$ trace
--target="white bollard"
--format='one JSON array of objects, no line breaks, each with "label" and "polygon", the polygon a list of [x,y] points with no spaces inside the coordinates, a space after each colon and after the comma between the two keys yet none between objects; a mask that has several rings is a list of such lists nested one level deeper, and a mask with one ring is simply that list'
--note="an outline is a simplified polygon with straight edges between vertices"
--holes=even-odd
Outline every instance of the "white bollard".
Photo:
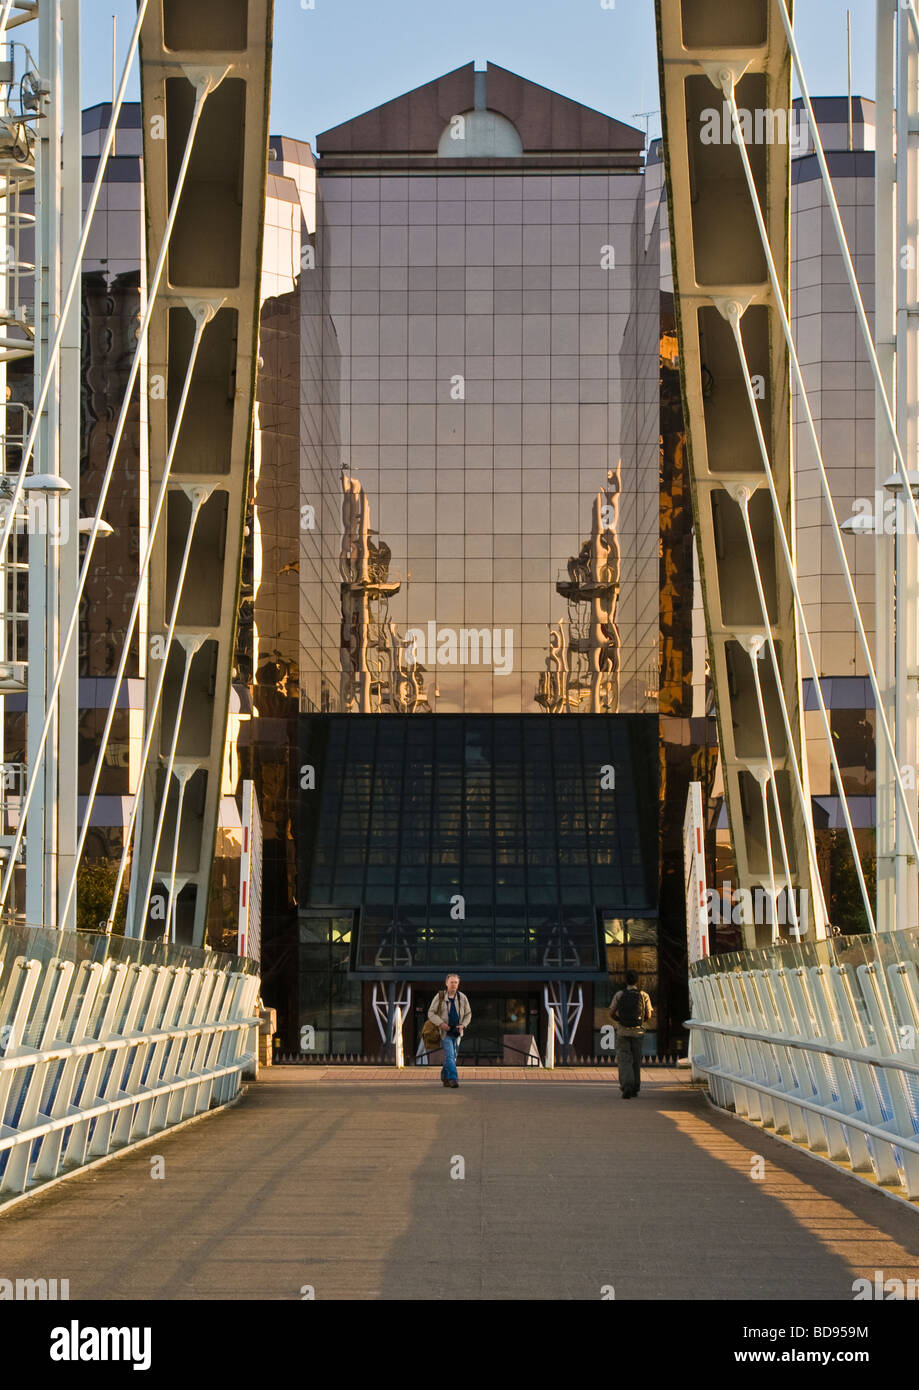
[{"label": "white bollard", "polygon": [[547,1011],[548,1017],[547,1037],[545,1063],[544,1064],[546,1069],[554,1069],[555,1065],[555,1021],[551,1009]]},{"label": "white bollard", "polygon": [[395,1065],[397,1069],[404,1069],[405,1064],[404,1057],[403,1018],[403,1012],[401,1006],[396,1006],[395,1010],[394,1021]]}]

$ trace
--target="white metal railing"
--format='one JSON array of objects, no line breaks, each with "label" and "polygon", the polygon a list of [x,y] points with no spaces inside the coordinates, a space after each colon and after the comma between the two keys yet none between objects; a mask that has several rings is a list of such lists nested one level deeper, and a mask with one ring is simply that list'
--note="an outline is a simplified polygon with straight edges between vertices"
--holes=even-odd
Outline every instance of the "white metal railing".
[{"label": "white metal railing", "polygon": [[690,1054],[694,1077],[705,1078],[714,1102],[854,1172],[872,1176],[878,1184],[910,1200],[919,1199],[919,931],[910,930],[865,937],[832,938],[823,942],[785,944],[765,949],[711,957],[693,966],[690,988],[692,1006]]},{"label": "white metal railing", "polygon": [[256,1074],[258,1020],[255,1010],[260,981],[253,962],[211,952],[98,934],[4,925],[0,929],[0,1205],[73,1170],[234,1098],[244,1075]]}]

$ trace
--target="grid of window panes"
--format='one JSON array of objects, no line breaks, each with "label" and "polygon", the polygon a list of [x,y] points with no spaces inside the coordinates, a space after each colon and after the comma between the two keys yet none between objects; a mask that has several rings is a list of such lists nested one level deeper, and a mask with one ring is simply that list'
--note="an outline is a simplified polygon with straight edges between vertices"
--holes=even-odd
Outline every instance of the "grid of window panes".
[{"label": "grid of window panes", "polygon": [[597,909],[618,915],[649,916],[656,914],[656,828],[657,724],[653,718],[637,716],[509,716],[303,718],[302,762],[316,768],[317,790],[303,792],[302,903],[360,910],[359,967],[432,968],[451,963],[470,969],[598,969]]},{"label": "grid of window panes", "polygon": [[627,919],[604,916],[603,927],[606,963],[609,974],[606,982],[596,984],[594,994],[594,1050],[596,1055],[603,1055],[614,1041],[614,1035],[603,1033],[610,1023],[608,1009],[614,995],[626,985],[626,972],[633,970],[638,974],[638,988],[648,994],[653,1012],[645,1030],[643,1050],[645,1055],[654,1055],[658,1050],[658,1011],[660,972],[659,967],[659,933],[657,920]]},{"label": "grid of window panes", "polygon": [[350,915],[342,917],[305,914],[299,924],[299,1019],[301,1052],[356,1054],[361,1052],[361,984],[348,974],[352,922]]},{"label": "grid of window panes", "polygon": [[[611,709],[645,712],[655,709],[658,656],[659,247],[645,236],[645,184],[637,172],[591,173],[323,173],[320,163],[316,267],[303,272],[304,376],[317,386],[305,428],[312,489],[324,488],[323,525],[303,536],[302,574],[339,576],[341,467],[361,484],[368,501],[373,542],[388,549],[388,579],[401,587],[388,598],[387,614],[401,631],[488,630],[500,654],[484,661],[436,665],[419,651],[434,712],[541,712],[537,694],[550,652],[550,631],[561,620],[577,629],[590,619],[590,602],[572,604],[555,589],[591,534],[595,499],[623,460],[613,528],[621,550],[621,583],[608,636],[619,642],[619,695]],[[304,629],[303,669],[314,673],[331,703],[303,707],[340,709],[340,614],[317,609]]]},{"label": "grid of window panes", "polygon": [[[300,277],[300,537],[298,566],[300,597],[300,661],[301,707],[308,712],[324,712],[340,708],[341,620],[339,553],[342,545],[340,348],[335,325],[329,314],[329,271],[323,259],[312,268],[306,267]],[[326,235],[323,202],[316,198],[317,233],[314,240],[321,245]]]}]

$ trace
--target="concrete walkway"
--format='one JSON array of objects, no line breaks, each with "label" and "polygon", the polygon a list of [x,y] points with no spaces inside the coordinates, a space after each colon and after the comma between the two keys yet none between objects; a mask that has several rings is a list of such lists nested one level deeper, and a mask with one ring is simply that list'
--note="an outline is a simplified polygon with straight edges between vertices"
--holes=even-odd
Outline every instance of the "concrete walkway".
[{"label": "concrete walkway", "polygon": [[64,1184],[0,1216],[0,1278],[68,1278],[71,1298],[299,1300],[313,1290],[316,1299],[601,1299],[613,1286],[616,1299],[829,1299],[850,1302],[856,1277],[919,1278],[919,1214],[711,1108],[680,1072],[646,1072],[640,1098],[622,1102],[613,1075],[591,1070],[582,1084],[573,1075],[503,1072],[498,1081],[462,1076],[458,1091],[386,1069],[269,1068],[237,1106]]}]

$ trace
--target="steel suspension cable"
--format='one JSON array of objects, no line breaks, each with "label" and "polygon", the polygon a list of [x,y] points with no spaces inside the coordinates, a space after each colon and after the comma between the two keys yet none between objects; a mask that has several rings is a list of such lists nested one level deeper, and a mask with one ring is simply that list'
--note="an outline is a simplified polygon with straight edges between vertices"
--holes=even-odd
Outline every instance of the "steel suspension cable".
[{"label": "steel suspension cable", "polygon": [[[787,6],[786,0],[776,0],[786,35],[790,53],[807,113],[824,187],[827,194],[829,209],[853,296],[860,329],[870,361],[879,398],[881,402],[896,458],[901,480],[911,509],[915,535],[919,538],[919,509],[913,493],[900,441],[849,248],[811,99]],[[902,8],[905,0],[899,0]]]},{"label": "steel suspension cable", "polygon": [[15,520],[15,514],[22,491],[27,469],[32,457],[44,407],[58,368],[58,361],[70,308],[76,288],[81,279],[82,264],[116,132],[117,125],[149,0],[139,0],[137,18],[122,73],[121,80],[112,111],[82,227],[81,234],[58,317],[57,327],[51,342],[39,392],[33,410],[33,421],[26,440],[14,488],[8,503],[9,514],[0,530],[0,560],[4,556]]},{"label": "steel suspension cable", "polygon": [[916,10],[914,0],[901,0],[901,7],[907,8],[917,45],[919,47],[919,17]]},{"label": "steel suspension cable", "polygon": [[[798,929],[798,918],[792,895],[792,878],[783,817],[779,799],[776,772],[772,753],[759,670],[760,653],[766,640],[764,635],[749,646],[748,651],[756,693],[758,709],[768,771],[768,776],[774,807],[789,901],[792,909],[794,928]],[[773,942],[777,939],[777,902],[768,811],[763,786],[763,806],[767,839],[767,852],[769,856],[770,886],[772,897]]]},{"label": "steel suspension cable", "polygon": [[[154,736],[165,683],[168,661],[175,632],[191,548],[201,507],[206,499],[202,497],[193,507],[186,539],[178,583],[164,645],[165,649],[153,696],[142,752],[137,786],[133,799],[117,876],[114,893],[106,930],[110,934],[123,881],[137,817],[143,798],[143,786]],[[160,497],[165,494],[165,478]]]},{"label": "steel suspension cable", "polygon": [[[817,461],[821,484],[832,525],[832,530],[876,703],[876,714],[891,758],[897,790],[906,818],[909,836],[917,863],[919,863],[919,842],[912,820],[888,722],[884,711],[875,669],[845,552],[802,370],[780,286],[776,267],[740,124],[733,83],[733,75],[727,70],[720,75],[722,88],[731,110],[733,127],[764,252],[776,307],[783,329]],[[777,529],[799,612],[804,612],[797,584],[797,575],[782,522]],[[819,700],[823,697],[815,675]]]},{"label": "steel suspension cable", "polygon": [[[799,626],[813,676],[815,689],[831,763],[835,776],[861,891],[869,922],[876,931],[875,920],[861,864],[859,853],[820,679],[820,674],[805,612],[797,584],[797,574],[789,569]],[[759,448],[772,501],[777,528],[786,547],[787,541],[767,446],[762,428],[741,332],[739,313],[731,312],[729,318],[733,332]],[[754,571],[762,609],[767,627],[777,684],[781,688],[777,656],[768,622],[768,612],[747,509],[742,508],[749,547],[753,555]],[[809,846],[813,845],[813,869],[822,894],[822,882],[817,869],[816,843],[813,835],[812,810],[806,803],[802,779],[797,777]],[[790,748],[794,747],[789,723],[785,726]],[[790,566],[790,551],[785,564]],[[802,746],[802,764],[806,752]],[[822,904],[826,915],[825,896]]]},{"label": "steel suspension cable", "polygon": [[215,84],[212,74],[203,74],[196,83],[197,94],[183,157],[178,173],[163,240],[151,285],[146,309],[139,329],[137,344],[91,530],[74,597],[69,621],[48,700],[48,706],[36,754],[35,768],[30,768],[25,796],[20,811],[19,822],[0,887],[0,909],[5,903],[14,872],[16,859],[25,831],[26,818],[37,783],[37,772],[43,758],[50,728],[54,718],[57,695],[65,672],[69,650],[79,623],[80,605],[87,578],[95,542],[101,528],[102,516],[130,406],[131,398],[145,347],[151,318],[166,262],[167,255],[200,119],[207,96]]},{"label": "steel suspension cable", "polygon": [[[806,796],[792,732],[790,716],[783,686],[775,643],[768,614],[768,609],[749,516],[749,493],[744,487],[738,500],[753,567],[754,576],[776,687],[779,697],[786,737],[791,754],[790,762],[803,819],[813,886],[819,897],[824,923],[829,918],[817,854],[811,807]],[[836,757],[828,722],[826,729],[831,759]],[[869,920],[873,923],[873,915],[868,904]]]},{"label": "steel suspension cable", "polygon": [[3,10],[0,14],[0,43],[5,39],[6,29],[13,3],[13,0],[5,0]]},{"label": "steel suspension cable", "polygon": [[[164,779],[148,874],[143,898],[138,900],[140,907],[138,919],[141,939],[145,936],[148,909],[156,876],[156,866],[170,793],[178,742],[192,663],[201,644],[198,639],[185,646],[185,658],[183,674]],[[181,803],[184,799],[184,783],[180,778],[180,804],[177,810],[175,833],[176,837],[175,849],[177,854],[177,842],[180,820]],[[172,896],[170,893],[169,905],[170,915],[172,908]]]},{"label": "steel suspension cable", "polygon": [[[175,889],[179,841],[183,815],[185,794],[188,778],[187,770],[181,766],[175,773],[179,781],[179,785],[168,893],[169,909],[169,917],[167,922],[168,938],[174,945],[175,939],[177,905]],[[145,909],[142,925],[144,933],[147,919]],[[147,901],[151,900],[148,893]]]},{"label": "steel suspension cable", "polygon": [[[103,768],[109,739],[116,714],[118,699],[130,655],[134,629],[144,597],[144,585],[150,565],[160,522],[165,506],[172,466],[182,424],[193,373],[205,327],[212,317],[210,306],[200,305],[196,317],[196,329],[182,392],[148,533],[147,541],[138,573],[138,581],[119,660],[86,806],[62,915],[67,915],[76,887],[77,874],[89,829],[91,814]],[[166,651],[158,678],[154,702],[158,706],[171,641],[177,619],[189,549],[199,514],[199,507],[194,504],[180,582],[174,600],[166,642]],[[146,741],[139,778],[141,786],[149,747]],[[133,808],[125,842],[129,844],[136,814]],[[119,875],[116,901],[122,883]]]}]

